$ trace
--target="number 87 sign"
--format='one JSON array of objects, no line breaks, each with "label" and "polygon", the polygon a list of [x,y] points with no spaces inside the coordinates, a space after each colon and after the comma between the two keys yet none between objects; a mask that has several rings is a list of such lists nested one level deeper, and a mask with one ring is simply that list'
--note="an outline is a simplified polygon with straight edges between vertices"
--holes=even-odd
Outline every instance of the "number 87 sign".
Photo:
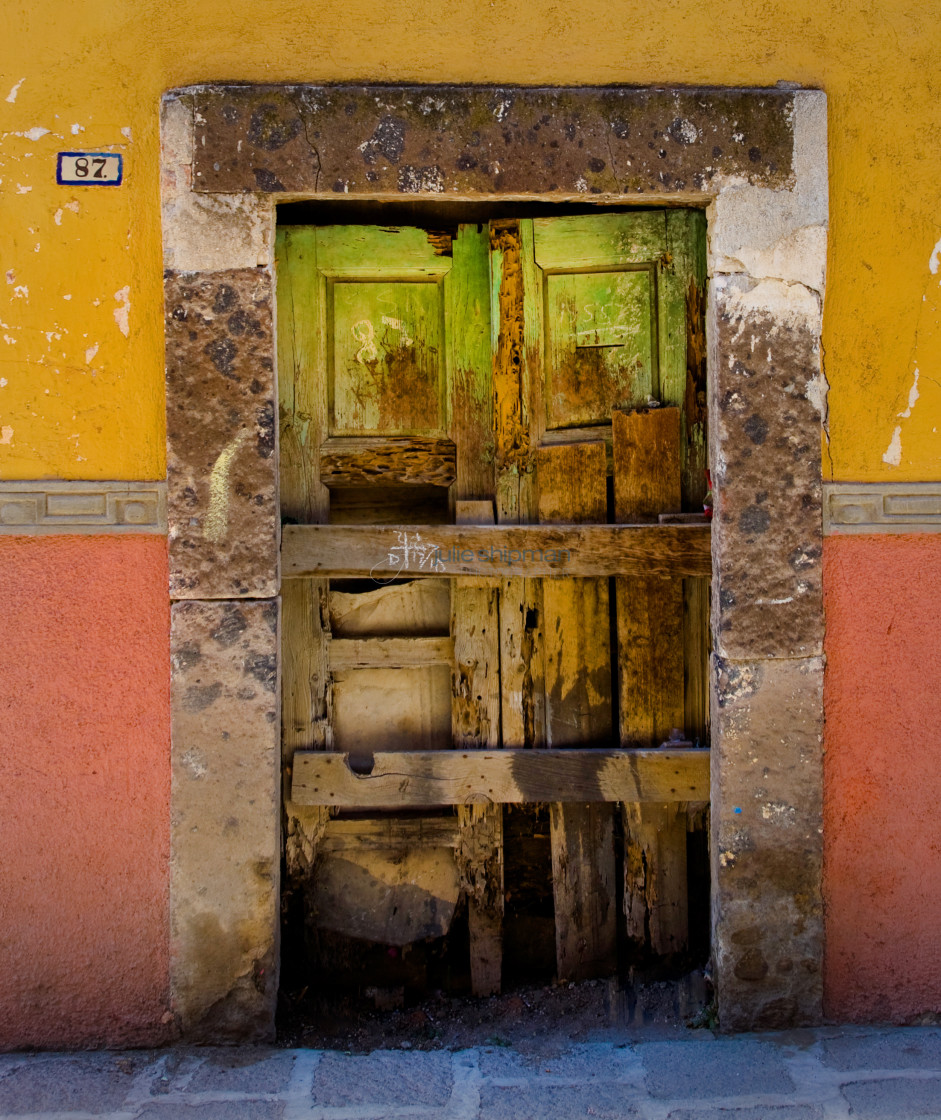
[{"label": "number 87 sign", "polygon": [[56,180],[59,185],[120,185],[123,177],[123,159],[121,154],[104,152],[59,152],[58,156]]}]

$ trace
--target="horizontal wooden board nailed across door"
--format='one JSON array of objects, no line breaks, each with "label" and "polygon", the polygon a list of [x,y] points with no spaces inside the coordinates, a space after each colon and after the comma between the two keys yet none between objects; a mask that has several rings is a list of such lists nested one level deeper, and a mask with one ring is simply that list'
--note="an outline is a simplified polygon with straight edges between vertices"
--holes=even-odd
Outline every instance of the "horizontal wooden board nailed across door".
[{"label": "horizontal wooden board nailed across door", "polygon": [[549,750],[383,752],[357,758],[354,772],[348,754],[324,752],[297,752],[294,757],[292,799],[299,804],[369,809],[422,807],[484,803],[589,802],[616,801],[644,802],[705,801],[709,799],[709,752],[702,749],[631,751],[595,749]]},{"label": "horizontal wooden board nailed across door", "polygon": [[484,526],[446,525],[388,527],[339,525],[285,525],[282,532],[282,574],[285,579],[309,576],[360,575],[385,579],[399,575],[423,576],[539,577],[641,575],[672,577],[709,576],[711,572],[710,528],[706,525],[515,525]]}]

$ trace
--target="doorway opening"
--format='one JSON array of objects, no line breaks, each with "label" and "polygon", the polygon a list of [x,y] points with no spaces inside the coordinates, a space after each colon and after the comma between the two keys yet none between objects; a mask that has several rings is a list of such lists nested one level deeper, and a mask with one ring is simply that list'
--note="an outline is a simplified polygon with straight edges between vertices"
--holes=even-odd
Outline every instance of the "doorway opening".
[{"label": "doorway opening", "polygon": [[[705,215],[701,210],[541,203],[335,202],[279,205],[277,237],[281,502],[285,539],[324,525],[384,533],[374,560],[403,527],[466,527],[418,561],[406,551],[379,568],[348,551],[328,575],[283,573],[283,809],[281,1025],[422,1004],[426,999],[487,995],[573,981],[675,978],[705,965],[709,952],[708,793],[689,775],[708,771],[709,579],[683,570],[623,573],[610,557],[590,576],[592,549],[577,527],[625,524],[706,529]],[[620,759],[675,770],[663,801],[596,778]],[[512,526],[563,526],[554,549],[506,549],[493,533]],[[396,784],[379,797],[342,790],[322,768],[338,759],[355,786],[392,764]],[[481,762],[478,789],[447,784],[459,759]],[[501,751],[551,772],[545,777],[507,776]]]}]

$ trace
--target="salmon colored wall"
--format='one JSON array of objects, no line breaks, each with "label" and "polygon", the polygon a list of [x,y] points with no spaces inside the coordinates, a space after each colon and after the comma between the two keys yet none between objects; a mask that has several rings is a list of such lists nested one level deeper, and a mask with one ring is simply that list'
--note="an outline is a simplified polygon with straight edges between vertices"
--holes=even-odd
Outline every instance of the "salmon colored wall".
[{"label": "salmon colored wall", "polygon": [[169,758],[168,620],[166,543],[154,536],[22,538],[0,536],[0,682],[0,962],[0,1047],[158,1042],[167,1034],[168,938]]},{"label": "salmon colored wall", "polygon": [[938,826],[941,797],[941,640],[941,535],[828,538],[824,556],[827,632],[825,799],[825,881],[827,916],[826,1003],[828,1014],[837,1019],[904,1021],[925,1012],[941,1012],[941,831]]},{"label": "salmon colored wall", "polygon": [[[341,81],[572,84],[585,83],[767,85],[786,79],[825,89],[829,98],[831,161],[831,241],[824,338],[831,392],[831,445],[823,463],[836,480],[933,480],[939,471],[941,394],[941,283],[936,153],[941,143],[941,73],[937,65],[940,0],[632,0],[569,0],[565,3],[398,0],[207,0],[199,5],[176,0],[6,0],[0,50],[0,165],[8,238],[3,244],[0,284],[0,478],[161,478],[164,462],[158,155],[158,97],[169,87],[204,81]],[[56,187],[55,152],[76,147],[118,149],[126,154],[126,184],[119,188]]]}]

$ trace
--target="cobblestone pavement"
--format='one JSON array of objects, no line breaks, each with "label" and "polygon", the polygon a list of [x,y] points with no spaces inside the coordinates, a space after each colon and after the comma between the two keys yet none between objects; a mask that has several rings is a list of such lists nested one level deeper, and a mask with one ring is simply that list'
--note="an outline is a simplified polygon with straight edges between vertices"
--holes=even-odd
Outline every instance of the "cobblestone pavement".
[{"label": "cobblestone pavement", "polygon": [[832,1028],[719,1038],[706,1031],[688,1031],[684,1037],[579,1043],[484,1046],[457,1051],[381,1050],[369,1054],[265,1048],[177,1048],[161,1051],[0,1054],[0,1118],[130,1120],[416,1120],[576,1120],[815,1120],[941,1117],[941,1028]]}]

